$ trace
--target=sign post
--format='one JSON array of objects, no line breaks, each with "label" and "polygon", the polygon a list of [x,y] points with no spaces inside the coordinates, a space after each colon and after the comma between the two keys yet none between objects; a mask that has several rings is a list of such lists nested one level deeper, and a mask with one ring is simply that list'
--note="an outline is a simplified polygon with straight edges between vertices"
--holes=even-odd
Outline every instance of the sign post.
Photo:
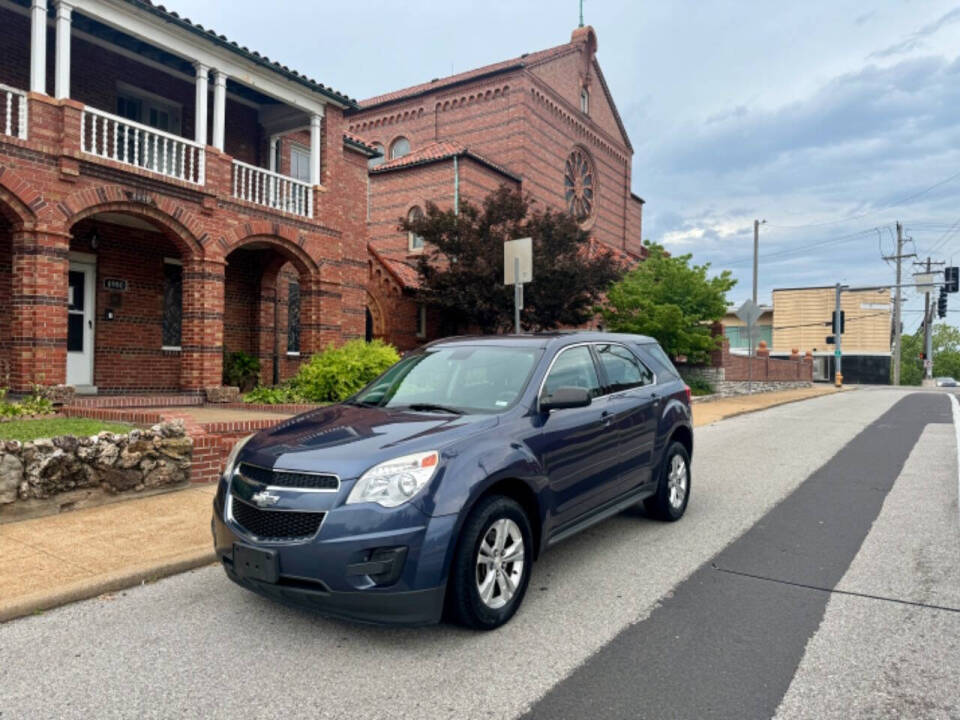
[{"label": "sign post", "polygon": [[518,335],[521,331],[520,322],[520,311],[523,306],[523,284],[532,281],[533,277],[532,266],[532,238],[527,237],[504,242],[504,285],[514,285],[514,309],[515,331]]},{"label": "sign post", "polygon": [[762,314],[762,308],[752,300],[748,299],[740,306],[736,312],[737,317],[747,324],[748,332],[748,394],[752,393],[753,343],[753,330],[756,322]]}]

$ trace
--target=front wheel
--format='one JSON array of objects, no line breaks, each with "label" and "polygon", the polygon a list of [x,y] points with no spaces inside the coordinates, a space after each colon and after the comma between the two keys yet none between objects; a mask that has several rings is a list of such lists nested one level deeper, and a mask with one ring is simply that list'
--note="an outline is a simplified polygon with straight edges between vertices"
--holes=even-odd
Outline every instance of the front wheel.
[{"label": "front wheel", "polygon": [[451,571],[449,606],[453,618],[462,624],[477,629],[492,630],[506,623],[518,609],[528,585],[532,561],[532,534],[529,521],[522,507],[512,499],[502,496],[491,496],[480,501],[472,511],[463,528]]},{"label": "front wheel", "polygon": [[680,442],[674,442],[667,448],[659,469],[660,477],[656,493],[645,501],[645,509],[656,518],[667,521],[676,521],[682,517],[686,509],[689,499],[691,483],[690,457],[685,447]]}]

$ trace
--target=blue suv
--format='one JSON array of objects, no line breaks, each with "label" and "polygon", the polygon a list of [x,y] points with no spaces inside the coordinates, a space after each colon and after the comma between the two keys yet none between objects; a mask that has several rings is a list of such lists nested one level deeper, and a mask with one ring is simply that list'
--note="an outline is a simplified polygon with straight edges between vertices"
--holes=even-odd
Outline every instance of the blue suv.
[{"label": "blue suv", "polygon": [[639,502],[655,517],[672,522],[683,515],[690,497],[693,441],[689,390],[661,348],[648,337],[605,333],[552,333],[512,336],[447,338],[412,352],[350,400],[297,416],[239,442],[230,454],[216,494],[212,526],[216,552],[228,576],[242,586],[280,601],[319,609],[329,615],[370,622],[424,624],[448,617],[474,628],[493,629],[508,621],[522,602],[536,558],[550,546]]}]

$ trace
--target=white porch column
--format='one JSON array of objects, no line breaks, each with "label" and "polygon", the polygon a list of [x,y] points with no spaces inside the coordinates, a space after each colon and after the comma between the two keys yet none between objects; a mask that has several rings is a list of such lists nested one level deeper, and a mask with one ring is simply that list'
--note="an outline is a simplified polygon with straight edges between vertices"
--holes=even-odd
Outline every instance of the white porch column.
[{"label": "white porch column", "polygon": [[318,113],[311,115],[310,123],[311,138],[310,157],[310,179],[311,185],[320,185],[321,155],[321,130],[322,114]]},{"label": "white porch column", "polygon": [[213,145],[219,150],[224,151],[225,123],[226,81],[227,78],[225,73],[219,70],[214,70],[214,109],[213,132]]},{"label": "white porch column", "polygon": [[276,134],[269,137],[269,169],[274,172],[278,172],[277,157],[279,138]]},{"label": "white porch column", "polygon": [[31,56],[30,79],[30,91],[46,94],[46,20],[47,4],[46,0],[33,0],[31,11]]},{"label": "white porch column", "polygon": [[73,6],[62,0],[57,1],[56,23],[55,97],[59,99],[69,98],[70,94],[71,46],[71,18]]},{"label": "white porch column", "polygon": [[209,67],[201,63],[195,63],[196,75],[195,125],[195,141],[203,145],[207,145],[208,137],[208,79]]}]

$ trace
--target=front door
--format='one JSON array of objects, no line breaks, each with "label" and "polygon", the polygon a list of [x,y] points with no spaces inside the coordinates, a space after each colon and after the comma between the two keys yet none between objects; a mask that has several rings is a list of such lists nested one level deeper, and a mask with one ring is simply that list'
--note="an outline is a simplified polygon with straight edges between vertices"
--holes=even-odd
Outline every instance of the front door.
[{"label": "front door", "polygon": [[[540,435],[528,441],[548,475],[554,529],[559,528],[601,504],[607,499],[616,479],[619,454],[616,435],[612,430],[604,401],[598,400],[586,407],[555,410],[545,417]],[[561,386],[587,389],[593,397],[598,397],[602,390],[591,350],[586,344],[562,350],[555,360],[544,382],[542,395],[549,395]]]},{"label": "front door", "polygon": [[93,386],[93,350],[95,309],[94,305],[95,293],[95,265],[91,262],[71,261],[69,269],[68,296],[67,353],[67,384],[80,388],[89,388]]}]

